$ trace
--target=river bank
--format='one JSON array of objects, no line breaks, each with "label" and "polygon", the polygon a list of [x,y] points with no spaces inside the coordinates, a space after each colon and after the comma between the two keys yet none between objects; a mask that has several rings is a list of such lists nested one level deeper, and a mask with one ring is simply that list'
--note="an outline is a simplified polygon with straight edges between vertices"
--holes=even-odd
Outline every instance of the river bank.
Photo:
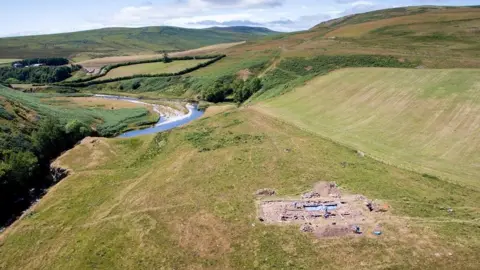
[{"label": "river bank", "polygon": [[95,97],[110,99],[123,100],[129,102],[146,105],[147,106],[152,106],[154,111],[158,113],[160,117],[159,121],[153,126],[148,128],[136,130],[129,131],[122,134],[117,137],[122,138],[129,138],[161,132],[169,130],[174,128],[188,123],[192,121],[201,117],[205,113],[198,109],[198,104],[193,104],[187,103],[185,106],[189,112],[186,114],[174,108],[162,105],[144,102],[138,99],[129,97],[122,96],[106,95],[96,94]]}]

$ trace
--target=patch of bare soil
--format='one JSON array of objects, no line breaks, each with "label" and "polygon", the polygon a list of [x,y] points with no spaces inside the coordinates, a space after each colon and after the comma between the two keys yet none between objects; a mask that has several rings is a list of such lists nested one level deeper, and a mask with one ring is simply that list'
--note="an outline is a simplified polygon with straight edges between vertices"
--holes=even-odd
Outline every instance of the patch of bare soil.
[{"label": "patch of bare soil", "polygon": [[258,202],[258,217],[261,222],[272,225],[279,224],[301,225],[300,229],[304,232],[312,233],[316,236],[321,238],[362,235],[366,233],[372,233],[379,232],[379,220],[383,218],[389,207],[378,202],[374,202],[361,195],[343,194],[335,183],[327,182],[320,182],[314,185],[313,190],[302,195],[302,198],[296,199],[285,199],[272,197]]},{"label": "patch of bare soil", "polygon": [[244,69],[237,72],[237,76],[238,78],[243,80],[246,81],[253,73],[248,69]]}]

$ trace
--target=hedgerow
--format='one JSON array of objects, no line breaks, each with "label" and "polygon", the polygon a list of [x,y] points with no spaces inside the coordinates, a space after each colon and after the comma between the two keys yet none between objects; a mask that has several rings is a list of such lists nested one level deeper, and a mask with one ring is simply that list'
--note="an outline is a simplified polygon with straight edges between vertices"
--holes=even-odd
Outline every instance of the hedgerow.
[{"label": "hedgerow", "polygon": [[[207,66],[218,61],[227,55],[217,55],[215,56],[195,56],[173,57],[166,61],[165,58],[128,62],[111,65],[105,67],[104,70],[105,70],[102,74],[59,84],[59,85],[75,87],[84,87],[92,85],[107,83],[137,78],[162,77],[167,77],[178,76],[186,74]],[[181,71],[173,73],[153,74],[139,74],[96,81],[92,81],[94,80],[103,77],[111,70],[119,67],[133,65],[149,63],[162,62],[166,62],[188,60],[200,60],[203,59],[211,59],[211,60],[197,65],[193,67],[187,68]]]}]

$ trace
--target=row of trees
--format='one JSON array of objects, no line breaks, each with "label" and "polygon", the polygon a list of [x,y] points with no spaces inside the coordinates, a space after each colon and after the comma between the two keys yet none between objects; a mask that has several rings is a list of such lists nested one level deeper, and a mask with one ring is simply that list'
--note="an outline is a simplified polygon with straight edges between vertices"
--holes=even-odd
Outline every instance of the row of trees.
[{"label": "row of trees", "polygon": [[11,130],[7,127],[3,127],[0,133],[0,206],[0,227],[6,224],[24,210],[47,188],[53,184],[55,180],[50,175],[50,164],[51,160],[67,149],[72,147],[78,141],[91,133],[91,129],[86,125],[75,120],[65,125],[62,125],[53,119],[49,119],[42,122],[34,132],[28,135],[24,133]]},{"label": "row of trees", "polygon": [[24,59],[20,61],[19,61],[15,63],[20,63],[25,66],[30,66],[36,64],[43,64],[49,66],[58,66],[67,65],[69,62],[69,60],[65,58],[56,57],[54,58],[32,58]]},{"label": "row of trees", "polygon": [[8,67],[4,67],[0,68],[0,81],[8,83],[53,83],[62,81],[70,77],[72,72],[76,71],[81,67],[77,66],[68,67],[70,66],[62,66],[56,67],[43,66],[39,67],[18,68]]},{"label": "row of trees", "polygon": [[242,103],[251,97],[255,93],[262,89],[262,81],[258,78],[251,78],[245,81],[241,79],[236,79],[232,76],[227,76],[217,80],[214,84],[204,90],[202,94],[202,98],[207,101],[216,103],[221,102],[226,100],[228,96],[233,95],[233,100],[237,103]]}]

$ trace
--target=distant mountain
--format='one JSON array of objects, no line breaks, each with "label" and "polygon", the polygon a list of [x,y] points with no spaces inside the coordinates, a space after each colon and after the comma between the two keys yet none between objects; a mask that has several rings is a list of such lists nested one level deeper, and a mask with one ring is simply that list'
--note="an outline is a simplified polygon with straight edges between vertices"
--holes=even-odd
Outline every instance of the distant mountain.
[{"label": "distant mountain", "polygon": [[68,33],[46,35],[0,38],[0,58],[18,58],[52,56],[72,57],[88,53],[98,56],[111,56],[123,54],[186,50],[221,43],[243,41],[277,33],[266,28],[241,26],[235,27],[217,27],[206,29],[191,29],[175,27],[162,26],[158,27],[128,28],[108,28]]},{"label": "distant mountain", "polygon": [[259,36],[263,35],[267,35],[278,34],[278,32],[276,32],[264,27],[259,27],[239,26],[233,26],[229,27],[217,27],[207,28],[213,30],[231,32],[247,34],[259,35]]}]

